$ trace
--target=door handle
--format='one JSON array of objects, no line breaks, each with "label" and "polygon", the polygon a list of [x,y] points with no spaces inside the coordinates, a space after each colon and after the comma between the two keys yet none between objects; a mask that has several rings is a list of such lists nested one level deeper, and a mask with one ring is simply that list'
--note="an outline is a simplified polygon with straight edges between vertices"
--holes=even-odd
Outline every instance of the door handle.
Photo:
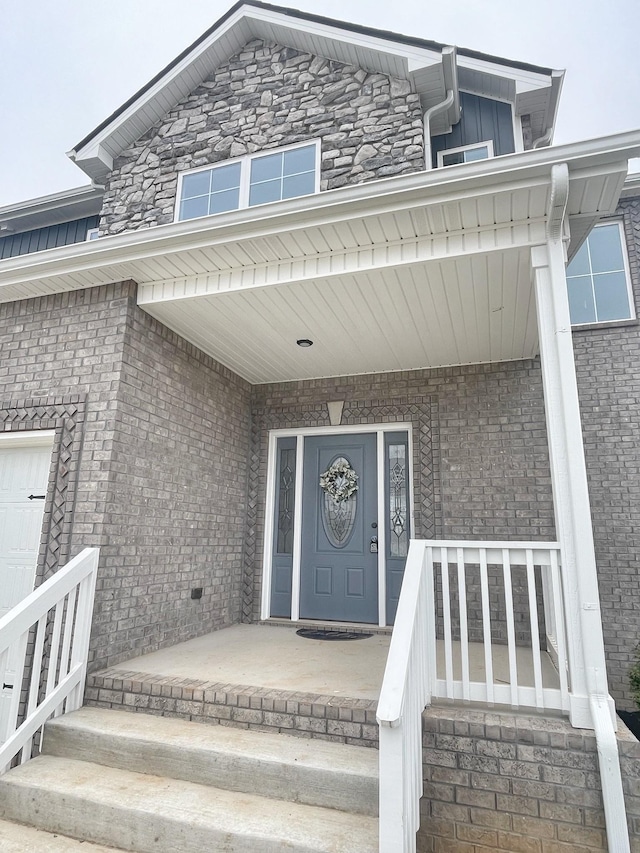
[{"label": "door handle", "polygon": [[3,691],[5,689],[13,689],[14,685],[13,684],[3,683],[2,687]]},{"label": "door handle", "polygon": [[377,553],[378,551],[378,537],[376,536],[372,536],[370,542],[370,552],[373,553]]}]

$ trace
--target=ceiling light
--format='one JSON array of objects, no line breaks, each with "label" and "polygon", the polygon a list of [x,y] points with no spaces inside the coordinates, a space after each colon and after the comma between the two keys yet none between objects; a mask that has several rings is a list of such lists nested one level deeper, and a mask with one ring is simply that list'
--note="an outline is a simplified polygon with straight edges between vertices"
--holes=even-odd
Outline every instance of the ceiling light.
[{"label": "ceiling light", "polygon": [[309,339],[298,339],[296,342],[299,347],[306,348],[310,347],[313,345],[313,341]]}]

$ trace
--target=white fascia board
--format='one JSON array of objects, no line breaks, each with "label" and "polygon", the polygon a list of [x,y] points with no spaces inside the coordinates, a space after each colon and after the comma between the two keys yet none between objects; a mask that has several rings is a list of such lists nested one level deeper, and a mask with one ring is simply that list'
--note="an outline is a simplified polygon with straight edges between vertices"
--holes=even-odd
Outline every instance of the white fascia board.
[{"label": "white fascia board", "polygon": [[[179,83],[181,77],[185,76],[185,84],[176,86],[178,97],[187,95],[194,88],[194,80],[187,75],[190,69],[211,51],[213,60],[205,61],[201,66],[211,70],[229,58],[226,53],[215,54],[216,44],[235,29],[238,30],[235,49],[239,49],[248,39],[264,35],[261,25],[276,26],[287,29],[291,33],[290,44],[295,45],[297,34],[301,33],[325,40],[329,54],[331,42],[348,42],[363,50],[402,58],[408,75],[409,62],[415,68],[428,67],[441,62],[440,52],[415,47],[326,25],[288,17],[276,12],[251,6],[243,6],[238,10],[160,79],[84,146],[67,152],[68,156],[82,168],[86,165],[88,173],[97,175],[101,170],[88,161],[102,160],[107,171],[113,167],[113,159],[123,151],[122,143],[114,143],[113,135],[143,110],[147,109],[158,119],[167,112],[166,100],[158,97],[172,84]],[[139,136],[139,128],[134,137]]]},{"label": "white fascia board", "polygon": [[523,69],[519,69],[509,65],[503,65],[479,58],[466,56],[458,51],[458,65],[462,68],[467,68],[478,73],[501,77],[506,77],[514,81],[516,93],[537,89],[549,87],[551,80],[551,75],[541,73]]},{"label": "white fascia board", "polygon": [[628,158],[640,156],[640,130],[584,142],[517,153],[496,158],[381,180],[218,215],[164,225],[20,256],[0,261],[0,303],[3,286],[22,284],[47,276],[59,276],[124,264],[175,252],[222,244],[235,240],[280,234],[285,231],[340,222],[351,217],[396,211],[490,193],[498,189],[533,187],[550,181],[551,165],[567,162],[571,174],[625,171]]},{"label": "white fascia board", "polygon": [[325,40],[329,46],[331,42],[347,42],[360,49],[402,58],[415,69],[440,63],[441,52],[405,44],[393,40],[360,33],[328,24],[324,24],[296,18],[294,24],[292,19],[274,11],[249,6],[238,11],[249,18],[290,29],[295,40],[295,32],[302,32]]},{"label": "white fascia board", "polygon": [[102,190],[92,184],[87,185],[47,195],[0,207],[0,221],[4,221],[9,219],[14,220],[24,216],[31,216],[38,213],[43,213],[49,210],[61,208],[101,197]]},{"label": "white fascia board", "polygon": [[621,194],[620,198],[631,198],[640,196],[640,173],[631,173],[626,177]]},{"label": "white fascia board", "polygon": [[97,214],[100,209],[103,192],[102,188],[91,185],[80,187],[6,206],[0,207],[0,233],[18,233]]}]

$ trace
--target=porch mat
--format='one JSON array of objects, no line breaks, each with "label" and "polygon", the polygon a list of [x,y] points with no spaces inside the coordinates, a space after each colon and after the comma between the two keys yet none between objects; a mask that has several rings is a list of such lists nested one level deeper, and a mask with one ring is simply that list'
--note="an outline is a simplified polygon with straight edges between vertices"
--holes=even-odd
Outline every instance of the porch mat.
[{"label": "porch mat", "polygon": [[371,633],[362,633],[344,630],[326,629],[300,628],[295,633],[304,638],[319,640],[356,640],[369,638],[373,636]]}]

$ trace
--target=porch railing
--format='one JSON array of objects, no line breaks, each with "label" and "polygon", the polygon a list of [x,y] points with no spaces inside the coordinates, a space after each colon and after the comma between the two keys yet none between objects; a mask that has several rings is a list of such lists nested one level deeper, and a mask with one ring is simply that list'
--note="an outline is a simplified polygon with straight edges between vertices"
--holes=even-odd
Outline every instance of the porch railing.
[{"label": "porch railing", "polygon": [[[492,705],[522,706],[569,712],[569,694],[566,635],[559,546],[555,543],[425,541],[415,540],[411,544],[377,711],[380,733],[380,853],[413,853],[416,848],[416,832],[419,827],[419,801],[422,795],[422,711],[435,698],[480,702]],[[558,670],[551,680],[544,678],[541,643],[551,649]],[[496,665],[506,666],[505,677],[497,678]]]},{"label": "porch railing", "polygon": [[[0,774],[7,770],[16,757],[22,764],[31,757],[34,736],[50,717],[74,710],[81,707],[86,676],[88,650],[99,553],[98,549],[90,548],[83,551],[38,588],[0,620],[0,680],[4,686],[9,662],[14,662],[15,669],[11,676],[13,688],[10,701],[0,719]],[[29,683],[24,685],[26,672]]]}]

